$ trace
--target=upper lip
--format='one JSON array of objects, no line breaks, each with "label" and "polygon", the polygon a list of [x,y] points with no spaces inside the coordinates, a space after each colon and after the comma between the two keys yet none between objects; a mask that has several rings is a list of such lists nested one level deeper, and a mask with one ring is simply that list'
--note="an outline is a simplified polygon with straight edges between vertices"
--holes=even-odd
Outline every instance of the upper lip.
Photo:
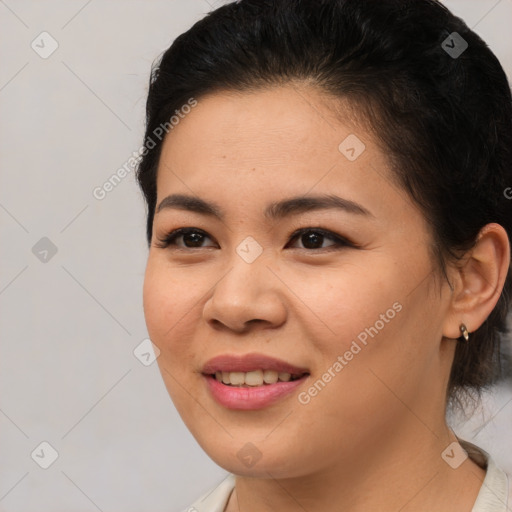
[{"label": "upper lip", "polygon": [[293,375],[301,375],[305,373],[309,373],[308,369],[295,366],[285,361],[257,353],[253,353],[243,355],[227,354],[223,354],[215,357],[207,361],[202,370],[202,374],[214,374],[218,371],[229,372],[248,372],[260,369],[265,370],[273,370],[282,373],[289,373]]}]

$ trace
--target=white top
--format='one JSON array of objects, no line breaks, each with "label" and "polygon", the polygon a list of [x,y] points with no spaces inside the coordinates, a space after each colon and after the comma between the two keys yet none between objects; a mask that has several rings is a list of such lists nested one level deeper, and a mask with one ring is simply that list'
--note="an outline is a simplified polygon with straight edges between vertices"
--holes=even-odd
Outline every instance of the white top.
[{"label": "white top", "polygon": [[[512,508],[512,487],[510,477],[500,468],[494,462],[492,458],[486,451],[467,441],[457,438],[460,444],[471,459],[487,472],[471,512],[510,512]],[[235,474],[228,473],[227,477],[218,485],[204,494],[183,512],[223,512],[235,485]]]}]

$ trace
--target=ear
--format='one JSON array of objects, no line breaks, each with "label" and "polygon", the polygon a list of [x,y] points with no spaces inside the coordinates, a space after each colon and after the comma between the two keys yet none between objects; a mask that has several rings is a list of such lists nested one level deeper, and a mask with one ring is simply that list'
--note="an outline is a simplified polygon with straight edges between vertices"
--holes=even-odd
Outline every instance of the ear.
[{"label": "ear", "polygon": [[462,265],[455,270],[452,275],[452,284],[453,288],[452,297],[448,312],[443,325],[443,336],[455,339],[461,337],[460,324],[465,324],[469,333],[476,331],[488,317],[499,300],[510,266],[510,245],[506,231],[501,225],[494,223],[489,223],[480,230],[475,247],[464,257]]}]

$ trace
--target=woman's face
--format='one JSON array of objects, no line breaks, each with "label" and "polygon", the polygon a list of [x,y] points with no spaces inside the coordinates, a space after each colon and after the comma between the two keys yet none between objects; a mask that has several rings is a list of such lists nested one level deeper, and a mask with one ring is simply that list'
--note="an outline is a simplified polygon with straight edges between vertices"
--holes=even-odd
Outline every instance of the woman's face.
[{"label": "woman's face", "polygon": [[[401,436],[428,436],[444,422],[444,396],[453,352],[442,351],[443,321],[448,311],[449,293],[434,286],[435,276],[428,250],[429,236],[423,217],[403,192],[390,183],[387,158],[367,132],[334,116],[333,103],[314,89],[284,86],[249,94],[220,93],[202,98],[168,135],[164,143],[158,171],[157,205],[144,285],[144,309],[150,339],[161,350],[158,362],[166,387],[180,415],[200,445],[219,466],[239,475],[293,477],[321,471],[338,463],[363,463],[382,446],[382,438],[390,445]],[[250,360],[241,366],[227,359],[224,366],[205,366],[213,358],[224,355],[243,356],[258,354],[298,367],[299,380],[287,383],[285,374],[273,385],[279,367],[266,360]],[[213,205],[223,217],[207,213],[191,203],[158,207],[166,197],[179,194]],[[189,228],[193,233],[177,235],[166,248],[156,246],[177,228]],[[340,198],[319,208],[313,206],[327,197]],[[299,197],[300,201],[281,207],[268,207]],[[211,376],[217,369],[219,378],[231,379],[229,386]]]}]

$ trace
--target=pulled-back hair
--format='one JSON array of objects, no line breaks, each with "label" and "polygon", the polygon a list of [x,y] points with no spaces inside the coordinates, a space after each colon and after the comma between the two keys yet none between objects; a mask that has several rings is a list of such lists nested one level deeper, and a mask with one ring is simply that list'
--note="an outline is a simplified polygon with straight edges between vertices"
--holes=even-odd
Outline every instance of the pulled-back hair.
[{"label": "pulled-back hair", "polygon": [[[437,0],[242,0],[214,10],[177,38],[152,68],[146,108],[145,154],[139,162],[137,178],[147,203],[147,241],[150,246],[157,191],[156,186],[157,169],[163,141],[154,142],[153,133],[192,98],[198,99],[207,94],[225,91],[247,92],[291,83],[310,85],[348,103],[356,114],[358,121],[368,127],[387,156],[394,181],[406,191],[424,214],[432,233],[431,253],[440,275],[447,279],[446,263],[456,264],[462,255],[472,248],[482,227],[494,221],[505,228],[510,242],[512,229],[512,100],[507,78],[498,60],[483,40]],[[480,399],[482,391],[502,378],[507,357],[499,351],[507,330],[506,321],[512,285],[510,266],[504,288],[496,306],[480,328],[471,333],[469,343],[459,338],[447,390],[448,403],[463,405],[462,398]]]}]

